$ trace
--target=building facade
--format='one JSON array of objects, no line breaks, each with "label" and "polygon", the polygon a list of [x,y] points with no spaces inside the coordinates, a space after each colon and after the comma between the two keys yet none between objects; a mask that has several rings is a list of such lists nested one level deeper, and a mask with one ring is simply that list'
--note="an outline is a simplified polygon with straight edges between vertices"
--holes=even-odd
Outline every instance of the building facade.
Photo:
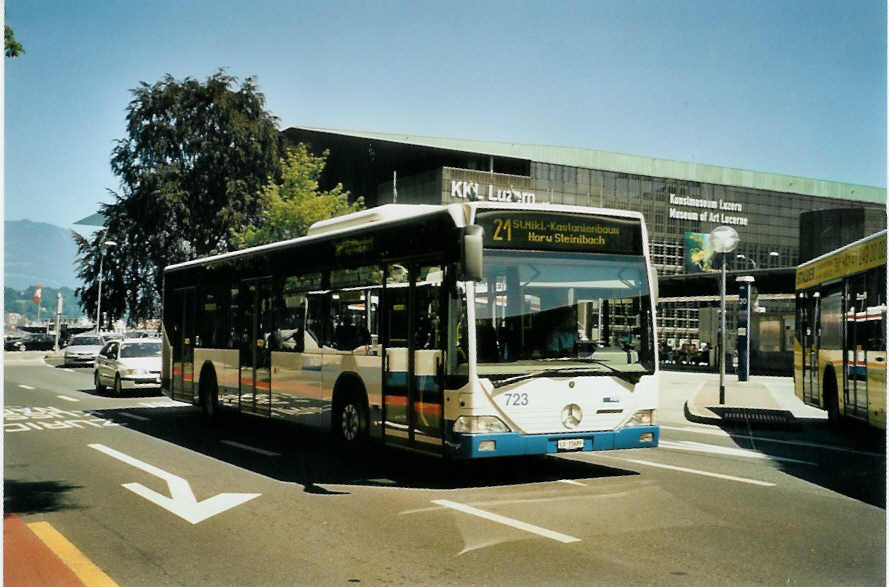
[{"label": "building facade", "polygon": [[[314,152],[330,151],[323,189],[340,182],[355,195],[363,195],[368,207],[392,202],[421,204],[484,200],[563,204],[642,211],[648,227],[652,261],[662,281],[679,283],[673,294],[666,296],[659,318],[660,337],[676,345],[685,340],[699,343],[699,308],[712,306],[712,298],[686,277],[712,270],[707,253],[707,234],[718,225],[732,225],[740,235],[739,245],[728,261],[728,270],[753,272],[765,284],[770,284],[770,295],[787,295],[787,277],[808,252],[801,250],[800,215],[833,209],[860,210],[868,219],[867,228],[878,230],[886,227],[886,189],[882,188],[581,149],[323,129],[290,128],[283,133],[287,141],[307,143]],[[675,295],[685,282],[689,291]]]}]

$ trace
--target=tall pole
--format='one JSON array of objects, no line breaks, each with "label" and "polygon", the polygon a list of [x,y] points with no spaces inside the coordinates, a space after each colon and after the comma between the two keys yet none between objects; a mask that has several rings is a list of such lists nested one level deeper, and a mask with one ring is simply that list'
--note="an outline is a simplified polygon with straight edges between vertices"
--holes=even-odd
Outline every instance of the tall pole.
[{"label": "tall pole", "polygon": [[103,283],[103,270],[104,252],[107,247],[113,247],[118,245],[115,241],[103,240],[100,246],[100,266],[99,270],[97,311],[96,328],[96,333],[100,335],[101,317],[102,283]]},{"label": "tall pole", "polygon": [[102,291],[103,269],[104,251],[104,247],[100,247],[100,265],[98,277],[98,293],[97,308],[96,329],[96,333],[100,335],[101,317],[101,307]]},{"label": "tall pole", "polygon": [[725,405],[725,386],[724,382],[725,376],[726,338],[726,263],[727,265],[726,253],[722,253],[722,262],[720,288],[720,326],[721,330],[720,339],[720,357],[719,361],[720,367],[719,394],[719,405]]},{"label": "tall pole", "polygon": [[714,228],[709,235],[710,244],[715,252],[721,254],[722,263],[720,285],[720,311],[721,315],[720,322],[721,329],[720,340],[720,355],[719,360],[720,368],[719,391],[719,402],[722,406],[725,402],[725,380],[726,344],[726,275],[728,258],[727,254],[731,252],[736,248],[739,238],[738,234],[732,227],[722,225]]}]

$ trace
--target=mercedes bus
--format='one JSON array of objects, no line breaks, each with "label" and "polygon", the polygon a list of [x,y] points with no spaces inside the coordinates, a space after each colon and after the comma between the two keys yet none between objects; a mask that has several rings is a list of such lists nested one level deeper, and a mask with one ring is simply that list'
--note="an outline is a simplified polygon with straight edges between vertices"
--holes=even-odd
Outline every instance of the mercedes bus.
[{"label": "mercedes bus", "polygon": [[656,277],[649,263],[647,233],[641,213],[568,206],[477,202],[446,205],[385,205],[314,224],[304,237],[177,264],[164,268],[162,389],[173,399],[198,404],[209,418],[222,409],[329,429],[340,443],[353,446],[368,440],[455,459],[649,447],[658,446],[657,408],[659,387],[654,314]]}]

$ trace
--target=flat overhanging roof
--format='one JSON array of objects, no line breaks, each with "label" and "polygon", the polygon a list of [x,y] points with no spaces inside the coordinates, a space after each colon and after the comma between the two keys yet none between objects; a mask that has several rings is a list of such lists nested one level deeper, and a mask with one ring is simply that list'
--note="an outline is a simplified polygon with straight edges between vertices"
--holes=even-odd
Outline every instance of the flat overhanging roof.
[{"label": "flat overhanging roof", "polygon": [[599,170],[730,186],[792,193],[820,197],[886,204],[886,188],[731,168],[699,163],[684,162],[580,148],[437,137],[368,131],[344,130],[297,126],[298,130],[457,151]]}]

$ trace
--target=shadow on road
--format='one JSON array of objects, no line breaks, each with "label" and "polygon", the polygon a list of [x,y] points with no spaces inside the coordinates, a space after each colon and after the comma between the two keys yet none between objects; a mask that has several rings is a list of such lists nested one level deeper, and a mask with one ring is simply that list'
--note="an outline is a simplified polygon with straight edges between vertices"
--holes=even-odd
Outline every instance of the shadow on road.
[{"label": "shadow on road", "polygon": [[81,487],[56,481],[25,482],[12,479],[4,479],[4,513],[25,515],[58,511],[65,509],[75,509],[77,506],[66,503],[65,496],[70,491]]},{"label": "shadow on road", "polygon": [[80,392],[92,396],[106,398],[124,397],[127,398],[161,398],[162,394],[159,389],[124,389],[120,397],[116,395],[112,387],[107,387],[103,392],[99,392],[93,387],[76,389]]},{"label": "shadow on road", "polygon": [[451,462],[429,456],[414,454],[375,443],[352,455],[336,448],[328,434],[282,421],[271,421],[238,414],[223,414],[215,424],[206,423],[197,407],[177,407],[92,410],[93,415],[240,467],[281,481],[299,483],[307,493],[332,495],[347,493],[346,488],[328,489],[323,485],[356,485],[411,488],[444,489],[508,485],[549,481],[637,475],[636,471],[549,457],[494,459],[466,462]]},{"label": "shadow on road", "polygon": [[739,447],[766,453],[783,472],[851,498],[885,509],[886,505],[886,438],[884,432],[853,424],[839,428],[830,424],[825,420],[806,419],[784,420],[774,414],[754,414],[753,419],[743,414],[732,422],[724,422],[721,426]]}]

